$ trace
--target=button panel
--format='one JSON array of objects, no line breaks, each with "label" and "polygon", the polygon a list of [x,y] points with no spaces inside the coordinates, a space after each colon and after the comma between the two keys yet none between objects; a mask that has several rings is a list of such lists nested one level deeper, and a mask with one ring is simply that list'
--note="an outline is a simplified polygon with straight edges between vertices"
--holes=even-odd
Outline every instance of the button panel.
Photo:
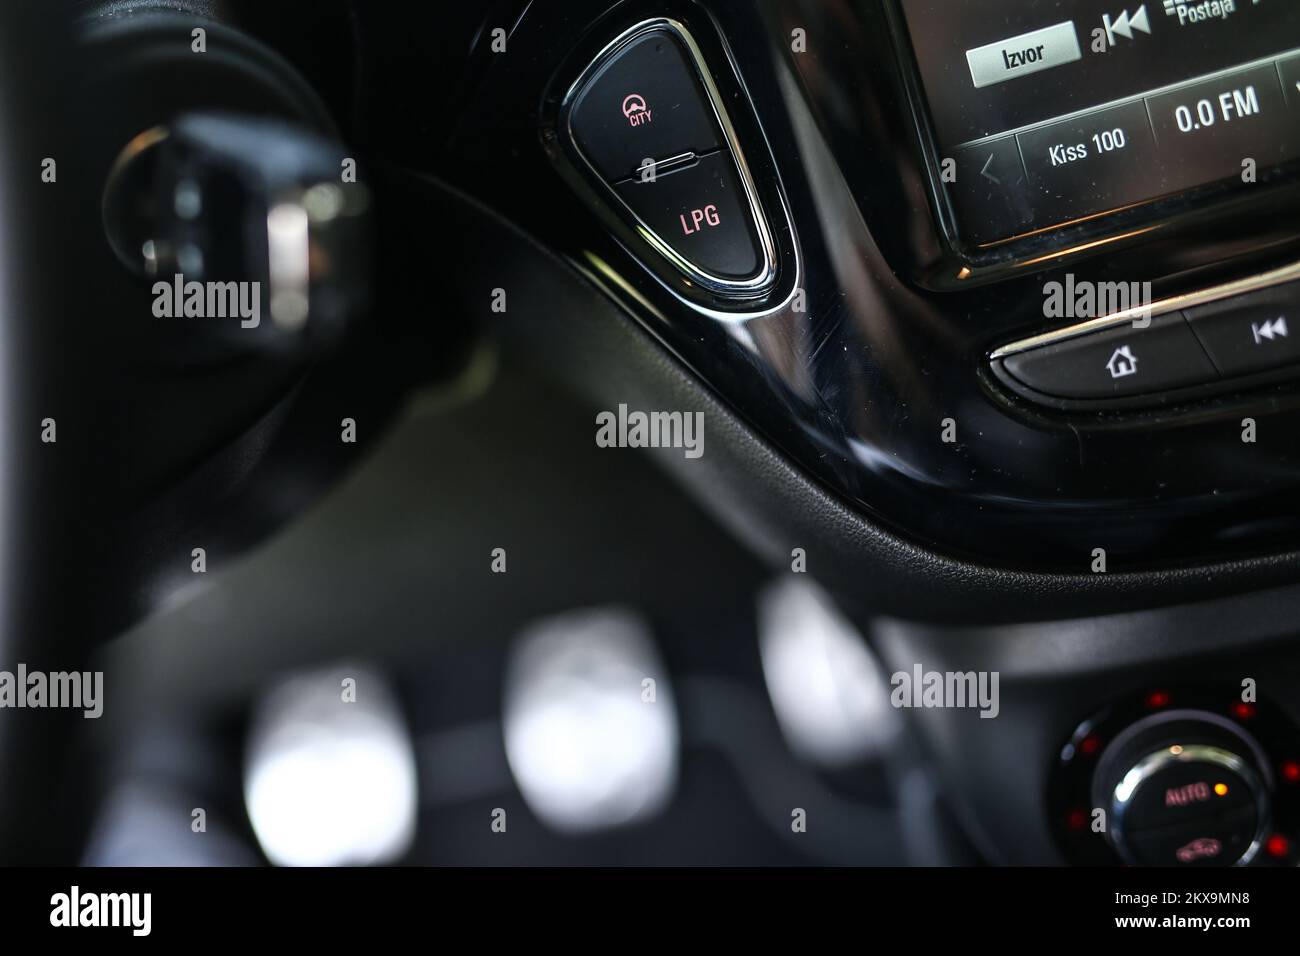
[{"label": "button panel", "polygon": [[[1097,866],[1124,863],[1182,868],[1233,865],[1295,867],[1300,786],[1285,782],[1294,758],[1297,730],[1287,713],[1268,700],[1242,705],[1240,687],[1230,681],[1136,689],[1080,722],[1058,755],[1048,787],[1048,808],[1059,844],[1070,864]],[[1106,809],[1106,828],[1101,833],[1091,826],[1093,808]]]},{"label": "button panel", "polygon": [[1006,371],[1025,387],[1051,397],[1074,400],[1104,400],[1150,395],[1216,380],[1217,372],[1179,312],[1151,320],[1149,327],[1141,330],[1130,323],[1114,329],[1070,339],[1051,345],[1018,353],[1004,359]]},{"label": "button panel", "polygon": [[[1137,863],[1158,866],[1229,866],[1246,856],[1261,825],[1256,800],[1259,785],[1221,762],[1174,759],[1145,779],[1133,795],[1131,804],[1123,816],[1123,834],[1128,852]],[[1178,748],[1180,752],[1194,753],[1197,748]]]},{"label": "button panel", "polygon": [[669,20],[652,20],[634,27],[609,46],[581,77],[566,99],[562,120],[575,151],[607,190],[611,203],[651,247],[689,281],[691,288],[716,298],[747,299],[759,297],[773,286],[777,277],[775,245],[754,184],[696,44],[679,24]]},{"label": "button panel", "polygon": [[568,124],[577,147],[605,180],[613,182],[632,177],[647,159],[658,161],[688,152],[702,154],[722,147],[723,139],[702,84],[679,43],[668,32],[653,31],[633,40],[610,58],[592,75],[573,102]]},{"label": "button panel", "polygon": [[[1096,330],[1070,329],[999,349],[992,357],[994,370],[1009,387],[1032,400],[1059,406],[1117,404],[1126,407],[1164,402],[1169,392],[1230,387],[1263,373],[1275,373],[1267,381],[1286,376],[1285,369],[1294,365],[1300,373],[1300,282],[1290,282],[1235,296],[1214,298],[1212,292],[1198,298],[1206,303],[1181,310],[1153,306],[1154,317],[1145,329],[1130,319],[1111,323],[1101,322]],[[1292,279],[1300,266],[1286,271]]]}]

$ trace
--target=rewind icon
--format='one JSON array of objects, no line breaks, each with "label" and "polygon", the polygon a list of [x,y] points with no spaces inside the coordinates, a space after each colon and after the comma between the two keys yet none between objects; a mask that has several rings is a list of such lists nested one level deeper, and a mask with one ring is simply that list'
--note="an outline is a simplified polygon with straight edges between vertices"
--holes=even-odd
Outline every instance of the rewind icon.
[{"label": "rewind icon", "polygon": [[1152,32],[1146,4],[1142,4],[1136,13],[1130,16],[1127,10],[1123,11],[1116,20],[1112,21],[1108,14],[1103,15],[1103,24],[1110,47],[1117,46],[1116,34],[1130,40],[1134,39],[1134,30],[1148,34]]},{"label": "rewind icon", "polygon": [[1270,322],[1252,323],[1252,331],[1256,345],[1261,345],[1265,341],[1271,342],[1277,339],[1289,337],[1289,330],[1287,320],[1284,316]]}]

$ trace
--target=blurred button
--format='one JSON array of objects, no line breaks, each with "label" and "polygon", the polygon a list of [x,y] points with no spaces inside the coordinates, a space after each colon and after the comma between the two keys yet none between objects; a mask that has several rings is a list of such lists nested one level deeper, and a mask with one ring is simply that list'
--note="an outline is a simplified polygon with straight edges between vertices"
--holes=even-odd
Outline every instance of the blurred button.
[{"label": "blurred button", "polygon": [[249,821],[268,859],[276,865],[315,866],[392,864],[406,852],[414,836],[418,800],[414,749],[395,694],[381,675],[367,668],[344,665],[293,677],[264,693],[251,722],[245,770],[244,792]]},{"label": "blurred button", "polygon": [[864,638],[820,588],[795,576],[777,579],[762,592],[758,605],[759,643],[762,667],[771,702],[786,740],[799,756],[826,769],[837,770],[883,753],[899,730],[898,711],[889,704],[890,684]]},{"label": "blurred button", "polygon": [[677,716],[668,677],[643,619],[618,609],[592,609],[549,618],[530,626],[511,649],[504,698],[504,739],[510,768],[531,811],[550,827],[567,832],[593,831],[640,821],[655,815],[669,799],[676,784],[679,745]]},{"label": "blurred button", "polygon": [[1131,799],[1124,818],[1125,829],[1132,832],[1191,824],[1202,825],[1205,821],[1253,807],[1254,795],[1247,782],[1231,770],[1219,764],[1196,761],[1175,761],[1146,779]]},{"label": "blurred button", "polygon": [[1138,864],[1153,866],[1205,867],[1234,865],[1246,855],[1254,842],[1258,819],[1254,807],[1246,807],[1234,812],[1210,819],[1150,830],[1133,832],[1126,839]]}]

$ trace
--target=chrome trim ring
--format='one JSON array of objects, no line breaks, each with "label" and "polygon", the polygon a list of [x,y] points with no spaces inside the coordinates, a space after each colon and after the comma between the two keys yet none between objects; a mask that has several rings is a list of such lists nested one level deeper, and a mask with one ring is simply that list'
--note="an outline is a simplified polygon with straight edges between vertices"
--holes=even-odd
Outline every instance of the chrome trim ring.
[{"label": "chrome trim ring", "polygon": [[1258,853],[1268,828],[1267,788],[1264,782],[1247,761],[1235,753],[1215,746],[1198,744],[1178,745],[1174,744],[1151,753],[1132,766],[1111,793],[1111,813],[1110,828],[1113,844],[1128,863],[1135,863],[1124,841],[1123,821],[1134,795],[1151,778],[1171,765],[1179,763],[1200,762],[1218,766],[1230,771],[1245,781],[1252,794],[1257,816],[1257,821],[1251,844],[1233,865],[1242,866],[1249,864]]}]

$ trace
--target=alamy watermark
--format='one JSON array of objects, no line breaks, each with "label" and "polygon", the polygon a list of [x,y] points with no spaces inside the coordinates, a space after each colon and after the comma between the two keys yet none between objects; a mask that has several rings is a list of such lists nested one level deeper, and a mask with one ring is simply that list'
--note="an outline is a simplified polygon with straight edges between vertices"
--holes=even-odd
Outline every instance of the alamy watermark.
[{"label": "alamy watermark", "polygon": [[51,911],[49,919],[51,926],[63,928],[91,927],[96,928],[131,928],[133,936],[150,936],[152,895],[148,892],[97,893],[81,891],[79,885],[72,885],[68,893],[54,893],[50,899]]},{"label": "alamy watermark", "polygon": [[19,663],[15,671],[0,670],[0,708],[29,709],[82,709],[84,718],[97,720],[103,713],[103,672],[62,672],[29,671],[25,663]]},{"label": "alamy watermark", "polygon": [[704,454],[704,412],[659,411],[629,411],[627,404],[619,404],[617,411],[602,411],[596,417],[596,445],[601,448],[681,448],[688,459],[698,459]]},{"label": "alamy watermark", "polygon": [[925,671],[921,663],[916,663],[912,672],[900,671],[892,674],[890,702],[895,708],[978,709],[980,718],[996,718],[1000,712],[999,691],[999,672],[951,672]]},{"label": "alamy watermark", "polygon": [[1123,314],[1130,314],[1135,328],[1145,328],[1150,325],[1152,309],[1152,282],[1102,282],[1080,281],[1071,273],[1066,275],[1064,282],[1052,281],[1043,286],[1044,299],[1043,310],[1044,317],[1050,319],[1073,319],[1088,320]]},{"label": "alamy watermark", "polygon": [[257,328],[260,323],[261,295],[260,282],[185,281],[184,275],[177,273],[171,282],[159,281],[153,285],[153,315],[160,318],[239,318],[241,327],[247,329]]}]

